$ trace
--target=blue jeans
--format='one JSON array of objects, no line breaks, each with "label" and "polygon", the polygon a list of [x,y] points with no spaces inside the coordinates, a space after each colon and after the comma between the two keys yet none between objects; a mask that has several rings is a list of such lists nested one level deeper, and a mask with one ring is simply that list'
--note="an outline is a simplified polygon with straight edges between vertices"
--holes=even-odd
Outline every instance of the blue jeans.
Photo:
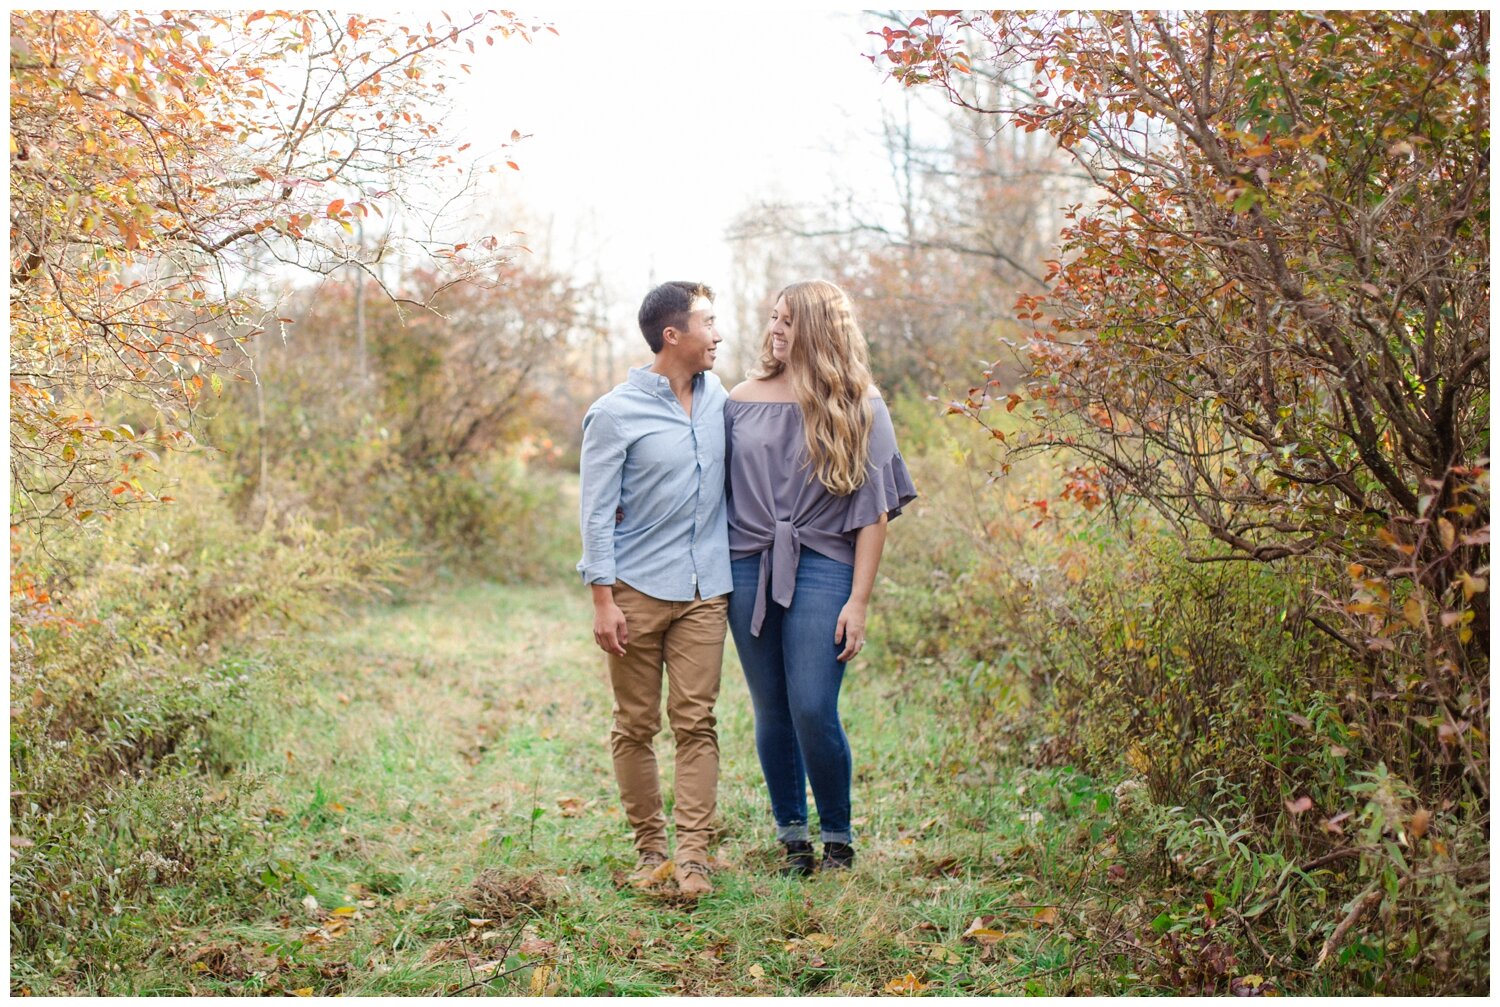
[{"label": "blue jeans", "polygon": [[808,840],[807,786],[810,781],[819,816],[822,842],[851,842],[850,807],[852,764],[849,744],[838,714],[838,698],[845,667],[836,657],[843,648],[834,642],[838,617],[852,590],[853,567],[803,547],[800,556],[792,605],[787,609],[769,600],[759,638],[750,633],[760,561],[758,556],[732,562],[734,588],[729,601],[729,622],[754,707],[756,746],[769,793],[779,841]]}]

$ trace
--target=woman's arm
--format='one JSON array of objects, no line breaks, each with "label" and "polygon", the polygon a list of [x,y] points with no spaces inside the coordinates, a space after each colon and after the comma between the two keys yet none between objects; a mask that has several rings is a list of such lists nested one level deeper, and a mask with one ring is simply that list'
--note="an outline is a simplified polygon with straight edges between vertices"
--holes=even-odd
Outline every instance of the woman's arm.
[{"label": "woman's arm", "polygon": [[851,595],[839,615],[834,642],[844,646],[838,657],[838,661],[847,661],[858,653],[865,643],[867,611],[887,534],[888,517],[883,513],[877,522],[858,529],[855,542],[855,557]]}]

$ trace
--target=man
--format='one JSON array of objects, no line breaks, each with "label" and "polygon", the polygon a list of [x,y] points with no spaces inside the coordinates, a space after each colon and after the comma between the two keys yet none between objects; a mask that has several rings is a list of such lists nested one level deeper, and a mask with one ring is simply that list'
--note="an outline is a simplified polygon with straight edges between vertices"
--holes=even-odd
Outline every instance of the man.
[{"label": "man", "polygon": [[668,681],[668,717],[676,743],[675,775],[676,881],[682,894],[694,898],[713,891],[707,876],[708,846],[715,809],[719,757],[713,709],[718,695],[731,579],[724,494],[724,388],[711,370],[721,338],[716,331],[711,289],[701,284],[671,281],[652,290],[643,301],[637,320],[655,359],[594,403],[584,419],[581,461],[581,526],[584,554],[577,568],[593,593],[595,641],[606,654],[615,702],[610,744],[618,785],[640,859],[631,881],[640,886],[652,885],[668,860],[665,821],[652,738],[659,732],[663,667]]}]

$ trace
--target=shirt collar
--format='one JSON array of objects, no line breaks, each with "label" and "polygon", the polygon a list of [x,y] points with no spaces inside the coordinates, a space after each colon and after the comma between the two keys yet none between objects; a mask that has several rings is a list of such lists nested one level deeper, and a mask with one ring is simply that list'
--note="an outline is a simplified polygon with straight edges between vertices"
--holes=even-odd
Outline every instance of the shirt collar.
[{"label": "shirt collar", "polygon": [[[648,366],[630,367],[628,378],[630,384],[656,397],[663,397],[672,395],[670,382],[666,377],[653,371]],[[698,372],[693,379],[693,386],[695,393],[700,390],[703,382],[703,372]]]}]

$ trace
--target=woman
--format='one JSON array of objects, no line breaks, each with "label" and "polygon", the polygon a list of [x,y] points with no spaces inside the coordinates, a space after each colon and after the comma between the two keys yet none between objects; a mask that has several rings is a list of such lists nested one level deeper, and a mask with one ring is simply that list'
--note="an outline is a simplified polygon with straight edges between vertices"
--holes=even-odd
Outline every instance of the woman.
[{"label": "woman", "polygon": [[810,874],[814,854],[809,840],[806,789],[811,784],[819,815],[825,870],[853,866],[850,799],[852,768],[849,744],[839,718],[837,702],[846,662],[864,648],[867,609],[886,535],[886,524],[917,494],[897,449],[889,412],[871,381],[865,342],[846,294],[830,282],[809,280],[786,287],[774,306],[757,369],[733,390],[725,407],[729,534],[734,586],[728,617],[754,706],[757,748],[770,797],[778,837],[787,850],[783,874]]}]

